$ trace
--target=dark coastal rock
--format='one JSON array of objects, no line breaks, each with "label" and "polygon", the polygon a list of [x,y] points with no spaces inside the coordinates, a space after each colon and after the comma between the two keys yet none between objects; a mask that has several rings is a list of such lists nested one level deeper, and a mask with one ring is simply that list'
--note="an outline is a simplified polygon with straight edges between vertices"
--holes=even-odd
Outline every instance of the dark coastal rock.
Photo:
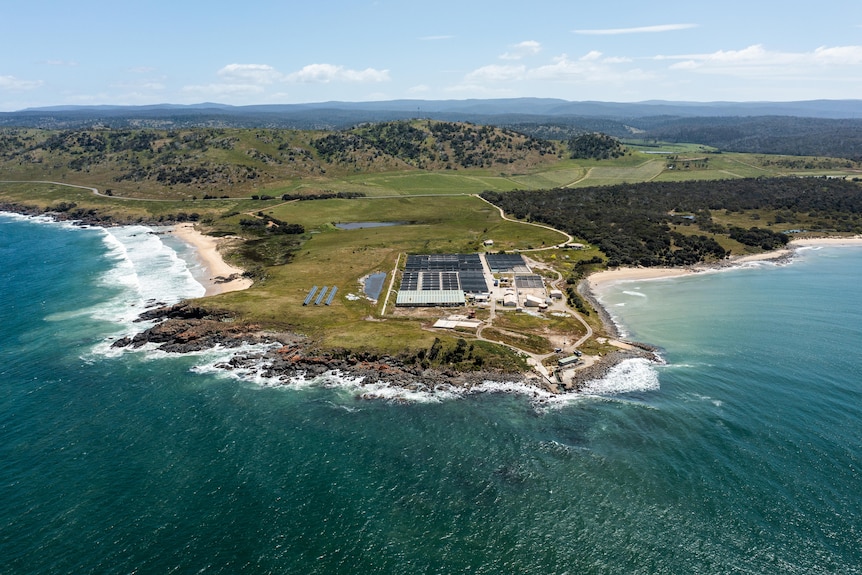
[{"label": "dark coastal rock", "polygon": [[185,353],[204,350],[217,346],[236,347],[248,343],[257,343],[269,341],[267,337],[259,333],[259,328],[253,325],[233,323],[228,313],[204,309],[184,302],[180,304],[145,311],[139,316],[139,321],[161,320],[161,322],[131,337],[125,337],[118,340],[112,346],[117,348],[126,347],[138,348],[149,343],[159,344],[158,350],[175,353]]},{"label": "dark coastal rock", "polygon": [[136,321],[147,321],[171,319],[199,319],[222,320],[230,319],[231,315],[229,312],[200,307],[187,302],[181,302],[177,304],[169,306],[162,306],[148,310],[140,314]]},{"label": "dark coastal rock", "polygon": [[488,380],[518,382],[553,391],[577,391],[588,381],[602,378],[615,364],[635,356],[656,360],[655,349],[631,341],[632,349],[615,351],[576,373],[574,382],[562,390],[540,378],[519,372],[493,371],[462,372],[446,368],[426,368],[414,363],[407,363],[395,356],[342,349],[322,351],[304,338],[295,334],[262,332],[256,325],[235,323],[225,314],[184,303],[142,313],[148,319],[161,319],[160,323],[138,334],[118,340],[113,346],[137,348],[147,344],[157,344],[157,349],[174,353],[188,353],[217,347],[236,348],[246,344],[272,344],[267,350],[239,354],[215,366],[220,369],[257,371],[264,377],[286,380],[298,376],[312,378],[335,372],[359,379],[368,384],[380,382],[397,387],[431,393],[443,387],[469,389]]}]

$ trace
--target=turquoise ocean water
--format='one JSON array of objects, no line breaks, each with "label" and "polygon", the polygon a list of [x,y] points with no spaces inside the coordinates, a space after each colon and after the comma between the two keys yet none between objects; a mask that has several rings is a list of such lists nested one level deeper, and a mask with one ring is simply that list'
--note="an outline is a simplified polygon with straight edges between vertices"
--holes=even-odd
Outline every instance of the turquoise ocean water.
[{"label": "turquoise ocean water", "polygon": [[148,351],[114,352],[109,342],[138,328],[130,321],[148,305],[202,295],[198,269],[183,246],[143,228],[93,230],[0,215],[0,573],[848,573],[862,572],[862,296],[862,248],[803,249],[791,265],[761,264],[733,271],[610,286],[601,297],[631,337],[660,346],[667,365],[628,361],[582,396],[562,398],[512,392],[385,399],[395,391],[379,390],[378,399],[363,399],[349,382],[334,379],[277,386],[255,377],[232,378],[211,367],[225,352],[182,357]]}]

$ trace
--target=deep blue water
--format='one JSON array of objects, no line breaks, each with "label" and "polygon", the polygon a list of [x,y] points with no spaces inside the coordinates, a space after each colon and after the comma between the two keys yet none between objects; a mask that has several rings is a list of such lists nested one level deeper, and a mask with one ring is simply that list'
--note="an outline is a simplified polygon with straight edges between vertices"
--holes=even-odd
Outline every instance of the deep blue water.
[{"label": "deep blue water", "polygon": [[862,571],[862,377],[861,249],[805,250],[790,266],[771,265],[673,280],[622,284],[609,288],[602,297],[632,337],[661,346],[668,365],[656,367],[633,361],[594,387],[591,395],[554,400],[536,395],[496,392],[438,398],[362,399],[355,388],[335,380],[276,386],[266,380],[229,378],[210,368],[218,354],[178,357],[148,351],[112,353],[109,342],[138,328],[130,320],[153,301],[202,295],[193,270],[164,239],[140,229],[83,230],[0,215],[0,573],[857,573]]}]

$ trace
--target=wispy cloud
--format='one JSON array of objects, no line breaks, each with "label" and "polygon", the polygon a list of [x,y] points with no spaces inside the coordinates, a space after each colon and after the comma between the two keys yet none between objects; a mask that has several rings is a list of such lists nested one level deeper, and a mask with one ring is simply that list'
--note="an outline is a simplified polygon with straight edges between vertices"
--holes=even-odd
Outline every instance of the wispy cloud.
[{"label": "wispy cloud", "polygon": [[829,68],[854,67],[862,65],[862,46],[821,47],[809,52],[784,52],[767,50],[763,45],[753,45],[740,50],[722,50],[710,53],[669,56],[656,56],[655,60],[672,60],[677,61],[670,66],[670,70],[686,70],[738,76],[744,76],[774,74],[790,76],[806,75]]},{"label": "wispy cloud", "polygon": [[232,63],[216,71],[220,81],[205,84],[189,85],[182,88],[182,92],[189,95],[204,96],[209,99],[267,95],[272,98],[271,88],[287,84],[348,82],[353,83],[369,83],[389,81],[389,71],[370,68],[363,70],[354,70],[331,64],[310,64],[295,72],[286,74],[267,64],[246,64]]},{"label": "wispy cloud", "polygon": [[518,64],[505,65],[493,64],[477,68],[464,77],[463,86],[470,86],[516,82],[521,81],[534,81],[594,83],[618,83],[623,78],[647,78],[649,74],[639,69],[621,69],[619,65],[631,62],[630,58],[607,57],[598,51],[591,51],[578,58],[572,58],[565,54],[553,58],[549,63],[534,67]]},{"label": "wispy cloud", "polygon": [[79,64],[77,62],[59,59],[50,59],[52,60],[47,60],[42,63],[50,66],[67,67],[75,67]]},{"label": "wispy cloud", "polygon": [[419,38],[419,40],[424,41],[439,41],[453,39],[455,36],[447,35],[430,35],[428,36],[424,36]]},{"label": "wispy cloud", "polygon": [[659,33],[689,29],[698,27],[698,24],[673,24],[659,25],[625,28],[603,29],[584,29],[574,30],[573,33],[584,35],[618,35],[629,34],[652,33]]},{"label": "wispy cloud", "polygon": [[524,79],[528,70],[525,65],[501,65],[493,64],[481,67],[467,74],[465,79],[468,83],[483,82],[500,82]]},{"label": "wispy cloud", "polygon": [[217,73],[219,76],[233,80],[241,80],[248,83],[261,85],[270,84],[284,79],[284,75],[271,66],[264,64],[229,64],[220,69]]},{"label": "wispy cloud", "polygon": [[220,68],[216,74],[222,81],[207,84],[191,85],[185,86],[181,89],[182,93],[205,97],[209,99],[228,98],[239,96],[250,96],[263,94],[268,86],[275,83],[285,81],[285,75],[268,64],[245,64],[233,63]]},{"label": "wispy cloud", "polygon": [[6,76],[0,75],[0,90],[9,91],[25,91],[35,89],[43,85],[42,80],[24,80],[10,75]]},{"label": "wispy cloud", "polygon": [[372,82],[382,82],[390,80],[389,71],[370,68],[363,70],[352,70],[339,65],[327,64],[310,64],[298,71],[285,76],[289,82],[310,83],[351,82],[363,83]]},{"label": "wispy cloud", "polygon": [[529,40],[510,46],[510,50],[500,56],[501,59],[508,60],[519,60],[526,57],[533,56],[541,52],[542,48],[540,42]]}]

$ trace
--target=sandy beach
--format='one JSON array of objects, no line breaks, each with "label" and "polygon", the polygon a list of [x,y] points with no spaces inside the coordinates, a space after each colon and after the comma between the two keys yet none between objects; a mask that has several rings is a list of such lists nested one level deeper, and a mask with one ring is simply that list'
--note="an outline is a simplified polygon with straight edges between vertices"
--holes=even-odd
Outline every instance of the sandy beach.
[{"label": "sandy beach", "polygon": [[253,284],[252,280],[242,277],[243,270],[224,261],[218,250],[221,240],[201,233],[195,229],[193,224],[188,223],[178,225],[171,231],[174,235],[196,248],[198,256],[206,269],[207,275],[204,282],[207,296],[216,295],[222,293],[247,289]]},{"label": "sandy beach", "polygon": [[787,248],[758,254],[734,257],[719,264],[706,264],[693,266],[685,268],[635,268],[625,267],[593,274],[588,277],[589,289],[594,292],[608,285],[620,282],[670,278],[720,269],[757,261],[767,261],[778,260],[791,257],[795,249],[802,247],[833,246],[862,246],[862,236],[849,237],[807,238],[794,240],[787,244]]},{"label": "sandy beach", "polygon": [[862,246],[862,236],[854,236],[850,237],[813,238],[793,240],[789,245],[792,247],[834,246]]}]

